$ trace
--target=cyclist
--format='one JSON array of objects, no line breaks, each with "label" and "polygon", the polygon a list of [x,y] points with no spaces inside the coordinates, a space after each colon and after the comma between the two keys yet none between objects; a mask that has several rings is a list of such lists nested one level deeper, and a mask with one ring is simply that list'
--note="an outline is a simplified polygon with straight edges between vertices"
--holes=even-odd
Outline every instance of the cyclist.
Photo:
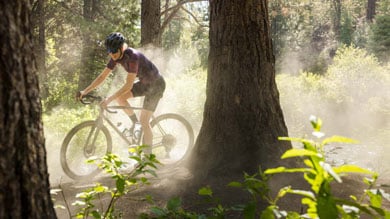
[{"label": "cyclist", "polygon": [[[111,102],[115,100],[120,106],[131,107],[127,99],[134,97],[145,96],[143,105],[143,109],[140,114],[140,123],[144,132],[143,143],[144,145],[148,146],[144,152],[147,153],[151,153],[151,148],[153,136],[151,127],[149,122],[153,113],[157,106],[159,101],[163,95],[165,88],[165,83],[164,79],[155,65],[142,53],[128,46],[125,42],[125,38],[120,32],[114,32],[109,34],[105,41],[107,52],[111,58],[104,69],[96,79],[88,86],[83,90],[78,93],[78,98],[81,99],[83,95],[87,94],[102,84],[117,64],[121,64],[127,73],[127,78],[125,84],[113,94],[101,102],[101,106],[105,108]],[[125,112],[133,122],[132,131],[134,127],[134,124],[138,122],[138,118],[137,117],[132,109],[124,109]],[[137,76],[139,80],[135,81]]]}]

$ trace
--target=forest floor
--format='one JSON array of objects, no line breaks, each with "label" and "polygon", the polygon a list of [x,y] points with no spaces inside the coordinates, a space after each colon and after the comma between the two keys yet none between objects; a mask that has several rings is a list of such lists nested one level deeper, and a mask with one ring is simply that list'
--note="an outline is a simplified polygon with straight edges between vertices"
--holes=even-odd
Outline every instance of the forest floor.
[{"label": "forest floor", "polygon": [[[243,178],[242,175],[237,177],[231,176],[218,178],[214,177],[213,181],[204,182],[195,186],[188,186],[192,184],[192,177],[187,169],[178,167],[164,167],[157,170],[158,179],[154,177],[148,178],[151,184],[142,187],[118,199],[115,205],[116,211],[121,213],[123,218],[128,219],[137,218],[142,213],[150,213],[150,207],[155,206],[164,207],[169,199],[176,197],[181,197],[182,201],[182,207],[193,212],[204,213],[211,213],[206,209],[212,206],[206,203],[202,197],[198,193],[198,189],[203,186],[210,186],[213,191],[213,197],[218,197],[223,202],[223,206],[231,206],[235,204],[245,203],[248,197],[247,193],[235,188],[229,188],[225,186],[235,178]],[[59,219],[72,218],[68,215],[74,215],[79,207],[71,205],[76,200],[76,194],[92,186],[91,182],[85,181],[69,181],[56,186],[61,188],[62,192],[55,196],[55,204],[66,206],[70,211],[57,208],[56,211]],[[351,194],[355,194],[359,198],[367,186],[362,182],[363,176],[357,175],[351,175],[347,177],[343,177],[343,183],[333,183],[332,188],[333,194],[338,197],[348,199]],[[290,196],[280,202],[282,209],[300,211],[301,207],[299,196]],[[271,186],[277,188],[288,185],[299,186],[301,179],[295,179],[290,176],[277,179]],[[390,193],[390,175],[379,177],[377,185],[388,193]],[[109,177],[100,177],[93,180],[110,187],[115,187],[115,182]],[[110,195],[100,197],[100,201],[95,202],[96,206],[106,209],[110,200]],[[145,198],[148,194],[153,197],[154,203],[147,202]],[[390,201],[384,200],[384,208],[390,210]],[[226,218],[240,218],[240,216],[233,213],[228,214]],[[364,216],[361,218],[370,218]]]}]

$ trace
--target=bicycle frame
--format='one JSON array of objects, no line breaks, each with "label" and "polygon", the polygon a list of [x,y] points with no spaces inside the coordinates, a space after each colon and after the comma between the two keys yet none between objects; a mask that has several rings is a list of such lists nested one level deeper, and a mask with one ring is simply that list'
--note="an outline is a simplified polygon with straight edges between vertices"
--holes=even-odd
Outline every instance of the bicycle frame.
[{"label": "bicycle frame", "polygon": [[[111,126],[114,131],[129,145],[133,144],[140,145],[142,138],[137,139],[137,141],[135,142],[133,142],[124,135],[117,127],[104,113],[106,111],[109,113],[117,113],[117,111],[112,111],[108,109],[124,109],[141,110],[144,108],[140,107],[135,107],[115,106],[108,106],[107,109],[103,109],[103,108],[99,106],[100,107],[99,112],[98,118],[95,121],[97,125],[97,128],[101,127],[102,124],[103,126],[103,121],[104,121],[110,126]],[[152,120],[155,118],[153,114],[151,120]],[[92,134],[94,130],[91,130],[91,132]],[[160,127],[159,129],[162,131],[162,130]],[[89,135],[88,140],[90,137]]]}]

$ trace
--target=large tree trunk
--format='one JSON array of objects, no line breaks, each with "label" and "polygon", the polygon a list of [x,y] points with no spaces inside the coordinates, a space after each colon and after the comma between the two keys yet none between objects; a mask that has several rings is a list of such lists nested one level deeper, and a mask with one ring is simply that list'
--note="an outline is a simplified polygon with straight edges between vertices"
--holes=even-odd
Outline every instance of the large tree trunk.
[{"label": "large tree trunk", "polygon": [[267,5],[267,0],[211,0],[210,5],[210,48],[206,96],[203,123],[192,154],[189,160],[192,164],[191,169],[195,176],[195,180],[210,177],[232,175],[236,173],[241,174],[245,171],[250,173],[258,170],[259,164],[264,168],[273,167],[279,165],[280,155],[292,145],[288,142],[282,142],[278,140],[278,136],[287,136],[287,130],[279,101],[279,95],[275,80],[274,59],[270,35]]},{"label": "large tree trunk", "polygon": [[142,0],[141,7],[141,45],[146,46],[146,45],[161,46],[160,23],[160,4],[161,4],[159,0],[158,1]]},{"label": "large tree trunk", "polygon": [[47,169],[42,120],[41,119],[41,108],[35,58],[32,47],[32,35],[30,30],[31,26],[29,19],[31,12],[31,1],[25,0],[17,1],[1,1],[0,6],[1,10],[0,15],[1,24],[0,29],[1,46],[0,77],[0,188],[0,218],[24,219],[29,218],[56,218],[50,194],[49,180]]}]

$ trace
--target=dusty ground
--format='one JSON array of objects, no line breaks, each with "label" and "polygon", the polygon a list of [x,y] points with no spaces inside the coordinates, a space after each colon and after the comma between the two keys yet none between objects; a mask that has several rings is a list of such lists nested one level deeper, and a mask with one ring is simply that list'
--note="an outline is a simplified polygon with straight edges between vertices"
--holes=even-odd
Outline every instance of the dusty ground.
[{"label": "dusty ground", "polygon": [[[204,200],[197,193],[198,187],[190,187],[191,183],[191,175],[186,169],[169,167],[158,170],[158,174],[159,178],[150,178],[151,185],[146,186],[119,199],[115,206],[118,212],[122,212],[122,217],[128,219],[137,218],[141,212],[149,212],[150,207],[155,205],[164,206],[167,200],[173,197],[178,196],[183,197],[182,207],[197,212],[208,212],[205,209]],[[232,176],[217,178],[212,181],[204,182],[202,186],[211,185],[215,196],[226,202],[227,206],[244,202],[248,196],[236,189],[232,189],[226,190],[226,184],[231,181]],[[56,203],[69,207],[72,215],[78,208],[70,204],[76,200],[75,195],[92,185],[87,182],[73,182],[62,183],[60,186],[64,192],[55,197]],[[361,176],[355,175],[343,178],[344,182],[342,184],[336,183],[332,186],[332,190],[336,196],[346,198],[353,193],[359,197],[366,187],[362,182]],[[289,198],[280,202],[284,209],[299,211],[301,209],[300,198],[296,196],[289,196]],[[294,186],[301,184],[300,179],[294,179],[289,176],[277,180],[283,182],[281,186],[293,184]],[[378,185],[382,185],[381,188],[390,193],[390,178],[379,178]],[[112,179],[105,177],[95,179],[103,184],[111,187],[115,186]],[[69,218],[69,212],[61,209],[57,209],[58,218],[62,219]],[[105,207],[110,200],[109,196],[101,197],[102,202],[97,202],[97,206],[101,206]],[[143,200],[146,195],[152,195],[155,201],[154,205]],[[385,209],[390,209],[390,201],[384,201]],[[237,215],[232,214],[227,216],[227,218],[241,218]],[[278,187],[274,182],[271,187]],[[239,179],[243,176],[237,176]],[[370,217],[361,217],[365,219]],[[63,196],[67,197],[64,200]]]}]

